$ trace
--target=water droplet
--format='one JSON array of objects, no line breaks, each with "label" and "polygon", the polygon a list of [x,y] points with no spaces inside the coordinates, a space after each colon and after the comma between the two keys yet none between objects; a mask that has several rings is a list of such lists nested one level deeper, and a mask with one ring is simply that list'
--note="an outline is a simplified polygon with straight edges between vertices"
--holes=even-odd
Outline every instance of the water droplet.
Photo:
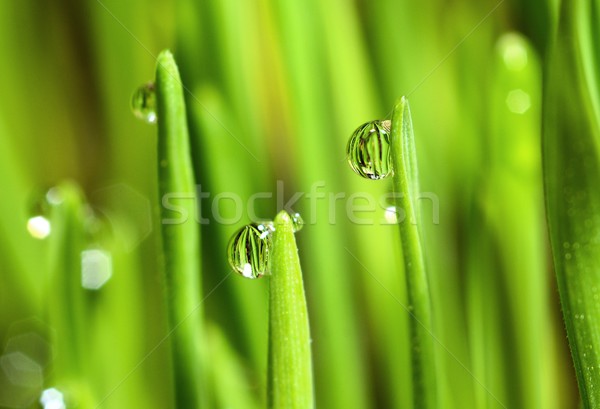
[{"label": "water droplet", "polygon": [[28,219],[27,224],[27,229],[31,236],[37,239],[41,240],[46,238],[50,235],[51,231],[51,225],[49,220],[43,216],[35,216]]},{"label": "water droplet", "polygon": [[395,206],[388,206],[385,210],[384,215],[385,221],[390,224],[397,224],[398,222],[398,212]]},{"label": "water droplet", "polygon": [[528,111],[531,106],[531,100],[529,94],[520,89],[516,89],[509,92],[506,99],[506,103],[508,108],[511,112],[519,114],[523,114]]},{"label": "water droplet", "polygon": [[104,286],[108,280],[112,277],[112,258],[109,252],[99,249],[88,249],[81,252],[81,279],[82,287],[89,290],[97,290]]},{"label": "water droplet", "polygon": [[65,409],[64,395],[60,391],[55,388],[50,388],[43,391],[40,398],[40,402],[44,409]]},{"label": "water droplet", "polygon": [[365,123],[356,129],[349,140],[347,147],[347,159],[354,172],[363,177],[374,180],[385,178],[392,174],[390,143],[390,130],[391,122],[388,120],[378,120]]},{"label": "water droplet", "polygon": [[299,213],[294,213],[290,215],[291,217],[292,222],[293,226],[293,231],[296,232],[300,231],[303,227],[305,223],[303,219]]},{"label": "water droplet", "polygon": [[39,189],[32,193],[28,202],[27,212],[28,218],[26,226],[27,230],[31,236],[37,239],[45,239],[51,234],[51,224],[49,219],[50,207],[59,199],[55,193],[55,188],[49,190]]},{"label": "water droplet", "polygon": [[51,205],[58,205],[62,203],[63,202],[63,198],[61,194],[59,189],[55,187],[51,187],[46,193],[45,198],[47,202]]},{"label": "water droplet", "polygon": [[155,124],[157,120],[156,109],[156,100],[155,87],[154,83],[150,82],[141,86],[133,93],[131,101],[131,107],[132,111],[136,117],[148,123]]},{"label": "water droplet", "polygon": [[501,54],[507,68],[512,71],[521,71],[528,65],[528,53],[525,40],[518,34],[514,33],[510,33],[502,36],[498,42],[498,48]]},{"label": "water droplet", "polygon": [[271,243],[271,233],[274,231],[273,222],[259,224],[253,223],[245,226],[234,234],[229,243],[228,248],[228,260],[231,267],[238,273],[244,277],[252,279],[259,278],[268,273],[269,267],[269,255]]}]

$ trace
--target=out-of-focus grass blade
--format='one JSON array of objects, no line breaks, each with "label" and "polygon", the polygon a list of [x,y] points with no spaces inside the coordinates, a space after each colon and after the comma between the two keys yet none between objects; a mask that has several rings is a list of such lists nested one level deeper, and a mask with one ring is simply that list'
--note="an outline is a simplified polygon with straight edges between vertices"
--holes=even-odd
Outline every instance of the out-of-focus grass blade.
[{"label": "out-of-focus grass blade", "polygon": [[176,385],[175,389],[177,408],[198,408],[203,406],[203,400],[207,392],[202,381],[203,376],[201,347],[203,343],[197,340],[201,333],[201,319],[200,242],[199,229],[195,219],[196,211],[196,190],[190,154],[183,89],[178,70],[172,54],[168,51],[163,51],[157,59],[156,80],[158,131],[159,181],[159,197],[163,204],[161,208],[162,229],[165,269],[167,284],[167,300],[169,311],[169,323]]},{"label": "out-of-focus grass blade", "polygon": [[503,408],[498,402],[509,407],[512,402],[506,398],[508,394],[505,375],[509,372],[506,367],[515,363],[506,357],[510,355],[506,347],[505,323],[503,319],[506,305],[505,292],[498,274],[494,256],[494,242],[489,233],[490,227],[478,206],[471,211],[471,217],[467,222],[469,226],[469,239],[466,244],[469,250],[466,255],[465,263],[467,295],[467,307],[470,351],[471,357],[471,375],[479,382],[474,385],[475,399],[473,407],[480,409]]},{"label": "out-of-focus grass blade", "polygon": [[[371,394],[361,334],[359,309],[355,303],[352,281],[348,276],[351,270],[352,262],[343,248],[331,244],[346,241],[349,235],[340,228],[341,224],[330,224],[326,222],[332,216],[330,200],[316,200],[311,204],[295,209],[310,215],[310,223],[315,223],[312,229],[303,233],[302,239],[308,251],[305,263],[309,280],[306,285],[312,301],[310,309],[318,312],[312,319],[315,378],[318,384],[326,383],[327,387],[316,389],[318,407],[371,408]],[[341,161],[331,159],[337,157],[343,161],[340,149],[343,145],[335,138],[322,135],[336,135],[331,120],[336,116],[331,109],[329,89],[331,82],[323,73],[327,71],[323,38],[327,35],[327,25],[319,23],[317,1],[301,2],[277,1],[269,11],[265,10],[265,17],[274,28],[273,38],[277,40],[275,47],[279,52],[283,75],[289,85],[286,94],[289,98],[283,118],[289,118],[285,133],[290,145],[294,146],[294,154],[288,157],[307,158],[299,161],[296,170],[298,175],[294,180],[297,192],[307,192],[314,197],[330,195],[347,189],[340,174]],[[283,167],[290,165],[283,162],[283,156],[279,154],[271,157]],[[329,271],[321,275],[320,271]]]},{"label": "out-of-focus grass blade", "polygon": [[413,383],[413,399],[415,408],[432,409],[437,407],[437,395],[436,368],[433,343],[431,302],[422,246],[422,241],[416,200],[419,192],[415,145],[410,111],[407,99],[403,97],[395,106],[392,117],[391,132],[391,150],[394,169],[393,184],[396,195],[396,208],[404,210],[407,217],[399,225],[405,269],[408,305],[411,316],[409,322]]},{"label": "out-of-focus grass blade", "polygon": [[556,361],[552,353],[552,338],[549,329],[547,270],[545,264],[545,250],[539,131],[540,89],[541,78],[537,57],[525,38],[514,32],[501,36],[494,51],[492,85],[489,89],[490,107],[485,131],[489,136],[480,150],[480,175],[473,185],[472,203],[466,223],[468,231],[466,249],[467,292],[472,374],[477,381],[474,389],[478,408],[527,407],[539,407],[550,408],[557,399],[553,394],[558,388],[547,388],[548,377],[552,372],[547,369]]},{"label": "out-of-focus grass blade", "polygon": [[[249,384],[249,377],[243,362],[237,354],[233,347],[218,326],[214,325],[209,325],[207,329],[207,336],[210,347],[212,380],[214,387],[214,395],[216,406],[220,408],[251,409],[257,409],[265,406],[259,405],[254,392],[250,389],[256,386],[256,383]],[[232,393],[232,388],[235,388],[235,393]]]},{"label": "out-of-focus grass blade", "polygon": [[273,240],[273,252],[271,265],[269,318],[269,352],[268,375],[268,407],[274,409],[282,408],[301,409],[314,407],[309,321],[300,265],[291,218],[286,211],[280,211],[275,220],[275,229]]},{"label": "out-of-focus grass blade", "polygon": [[597,408],[600,404],[600,187],[600,77],[600,1],[573,0],[562,4],[558,33],[552,46],[545,84],[543,148],[544,176],[548,222],[554,260],[564,317],[584,408]]},{"label": "out-of-focus grass blade", "polygon": [[[194,94],[198,99],[189,100],[192,137],[192,152],[195,164],[196,175],[204,174],[201,186],[202,191],[210,193],[211,197],[202,201],[202,209],[215,209],[214,213],[208,210],[202,210],[202,217],[207,219],[207,224],[203,226],[203,234],[212,239],[203,243],[206,255],[202,263],[211,266],[211,277],[206,277],[204,284],[212,288],[231,271],[223,251],[236,228],[235,224],[225,222],[236,219],[237,206],[228,206],[223,199],[216,208],[215,196],[235,192],[246,204],[255,191],[260,191],[257,184],[257,179],[265,178],[263,173],[254,166],[249,166],[249,157],[243,146],[238,143],[233,135],[243,135],[236,123],[235,117],[220,92],[212,87],[206,86],[194,88]],[[207,308],[211,309],[209,314],[224,326],[224,330],[240,351],[249,357],[257,375],[266,371],[266,361],[264,353],[264,346],[267,341],[267,319],[264,313],[267,307],[267,283],[261,279],[253,282],[236,277],[224,283],[219,299],[211,297],[207,302]],[[249,209],[246,220],[246,214],[242,214],[242,222],[254,222],[249,218],[258,218],[261,210],[255,211],[256,215],[251,215]],[[222,159],[223,154],[227,154],[227,160]]]},{"label": "out-of-focus grass blade", "polygon": [[52,342],[55,353],[53,376],[57,386],[64,389],[67,402],[85,409],[94,407],[86,380],[88,379],[90,358],[86,350],[88,327],[87,319],[89,309],[82,286],[81,274],[82,252],[85,248],[85,212],[83,195],[79,187],[69,181],[55,187],[56,197],[60,198],[60,203],[53,206],[50,217],[52,229],[50,237],[50,272],[47,295],[49,321],[54,329]]},{"label": "out-of-focus grass blade", "polygon": [[[4,122],[0,117],[0,178],[3,190],[7,199],[0,202],[0,250],[3,263],[2,286],[7,292],[5,297],[0,297],[0,318],[6,314],[13,315],[19,309],[39,311],[42,291],[44,290],[39,274],[44,260],[36,256],[43,252],[44,243],[32,238],[25,228],[28,218],[33,215],[28,214],[28,208],[27,186],[32,185],[25,172],[26,162],[18,156]],[[6,301],[6,308],[1,308]]]}]

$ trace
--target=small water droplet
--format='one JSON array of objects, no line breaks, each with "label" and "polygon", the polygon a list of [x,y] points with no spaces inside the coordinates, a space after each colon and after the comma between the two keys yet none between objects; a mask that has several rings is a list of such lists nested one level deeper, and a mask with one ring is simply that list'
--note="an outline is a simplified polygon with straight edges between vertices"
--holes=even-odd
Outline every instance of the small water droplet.
[{"label": "small water droplet", "polygon": [[81,283],[83,288],[90,290],[98,290],[108,282],[112,276],[112,259],[111,254],[106,251],[99,249],[88,249],[81,252]]},{"label": "small water droplet", "polygon": [[45,239],[51,234],[51,224],[49,219],[50,209],[53,204],[55,199],[59,199],[49,192],[57,190],[55,188],[48,190],[38,189],[31,194],[28,202],[27,213],[28,219],[26,225],[27,230],[31,236],[37,239]]},{"label": "small water droplet", "polygon": [[60,391],[55,388],[50,388],[43,391],[40,398],[40,402],[44,409],[65,409],[64,395]]},{"label": "small water droplet", "polygon": [[389,206],[385,209],[384,213],[384,217],[386,222],[390,224],[397,224],[398,222],[398,212],[396,207],[394,206]]},{"label": "small water droplet", "polygon": [[498,46],[500,52],[507,68],[512,71],[521,71],[528,65],[528,53],[525,40],[518,34],[514,33],[509,33],[504,35],[499,39]]},{"label": "small water droplet", "polygon": [[271,233],[275,230],[272,222],[258,224],[254,223],[245,226],[234,234],[229,243],[228,248],[228,260],[231,267],[238,273],[244,277],[252,279],[259,278],[268,273],[269,267],[269,255],[271,243]]},{"label": "small water droplet", "polygon": [[27,222],[27,229],[30,235],[34,238],[42,240],[46,238],[50,235],[51,231],[51,225],[49,220],[45,217],[40,215],[29,218]]},{"label": "small water droplet", "polygon": [[55,187],[51,187],[46,193],[45,198],[47,202],[51,205],[58,205],[62,203],[63,202],[63,198],[61,194],[59,189]]},{"label": "small water droplet", "polygon": [[565,259],[568,260],[570,260],[572,257],[571,253],[566,253],[565,255]]},{"label": "small water droplet", "polygon": [[529,95],[524,91],[520,89],[516,89],[509,92],[506,98],[506,103],[508,108],[511,112],[519,114],[523,114],[528,111],[531,106],[531,99]]},{"label": "small water droplet", "polygon": [[303,227],[305,223],[303,219],[299,213],[294,213],[290,215],[291,217],[292,222],[293,226],[293,231],[296,232],[300,231]]},{"label": "small water droplet", "polygon": [[156,96],[154,83],[150,82],[141,86],[133,93],[131,101],[131,107],[132,111],[136,117],[148,123],[155,124],[157,120],[156,109]]},{"label": "small water droplet", "polygon": [[356,129],[349,140],[347,147],[347,159],[354,172],[363,177],[374,180],[382,179],[389,176],[393,173],[391,160],[390,141],[390,130],[391,122],[388,120],[378,120],[365,123]]}]

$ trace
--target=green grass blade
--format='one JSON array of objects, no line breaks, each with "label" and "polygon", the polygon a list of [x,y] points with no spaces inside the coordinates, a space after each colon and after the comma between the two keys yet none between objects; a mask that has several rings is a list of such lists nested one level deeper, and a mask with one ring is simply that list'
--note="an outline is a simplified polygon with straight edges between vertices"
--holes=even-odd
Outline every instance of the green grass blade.
[{"label": "green grass blade", "polygon": [[[217,325],[212,324],[207,327],[207,338],[210,346],[211,364],[211,379],[214,390],[213,396],[216,403],[214,407],[224,408],[247,409],[258,409],[265,406],[259,404],[254,392],[252,389],[255,388],[255,378],[249,375],[243,361],[223,332]],[[235,393],[232,393],[232,387],[235,387]]]},{"label": "green grass blade", "polygon": [[[557,318],[549,310],[551,290],[549,276],[541,165],[541,72],[536,51],[526,38],[516,33],[507,33],[500,37],[496,45],[490,100],[490,113],[487,122],[489,138],[481,166],[482,172],[476,203],[483,207],[484,215],[481,220],[472,223],[475,240],[481,241],[485,234],[494,249],[481,258],[480,270],[473,273],[481,275],[481,271],[488,271],[485,278],[478,279],[488,285],[483,297],[487,309],[495,308],[497,314],[502,314],[494,321],[503,325],[496,338],[504,337],[503,345],[498,345],[495,358],[484,359],[488,366],[493,359],[500,359],[504,365],[495,365],[498,384],[505,383],[507,394],[502,396],[500,387],[496,396],[506,407],[542,407],[547,409],[569,406],[553,378],[552,366],[559,361],[553,350],[556,339],[548,323]],[[496,391],[495,385],[491,382],[486,384],[490,391]],[[487,331],[490,325],[489,319],[482,330]],[[486,253],[475,251],[475,256]]]},{"label": "green grass blade", "polygon": [[[319,408],[370,408],[372,399],[365,350],[362,343],[361,310],[355,303],[354,281],[350,278],[353,264],[346,250],[331,243],[345,243],[351,237],[340,216],[338,225],[326,223],[331,214],[328,201],[315,200],[316,207],[305,202],[295,209],[309,215],[315,222],[314,226],[302,234],[307,256],[304,263],[309,281],[305,285],[311,297],[311,310],[317,311],[311,322],[314,333],[315,377],[318,385],[327,383],[327,387],[316,388],[316,398]],[[327,71],[323,38],[327,37],[327,30],[318,20],[317,1],[301,2],[277,1],[266,15],[274,29],[272,36],[276,41],[275,47],[279,50],[282,74],[289,88],[284,94],[286,105],[278,104],[287,108],[281,117],[290,119],[285,132],[289,146],[294,146],[294,154],[289,153],[290,162],[294,157],[311,159],[298,161],[293,182],[298,192],[310,192],[322,181],[324,185],[316,194],[329,195],[349,189],[344,182],[346,172],[339,172],[342,165],[341,149],[347,137],[345,133],[336,133],[332,126],[337,115],[332,111],[329,76],[323,74]],[[284,156],[279,153],[272,158],[283,166]],[[275,132],[273,142],[284,138]],[[338,202],[337,211],[343,211],[342,203]]]},{"label": "green grass blade", "polygon": [[[600,276],[600,190],[597,185],[600,174],[600,92],[598,82],[600,41],[597,35],[600,25],[598,18],[600,2],[576,0],[563,3],[557,36],[551,52],[545,86],[543,147],[544,175],[548,223],[556,273],[567,332],[584,408],[594,408],[600,406],[600,303],[598,303]],[[564,83],[565,78],[569,78],[569,84]]]},{"label": "green grass blade", "polygon": [[162,230],[169,314],[169,325],[172,343],[172,354],[176,387],[175,389],[177,408],[198,408],[203,406],[202,402],[206,393],[202,380],[202,354],[200,349],[201,321],[200,241],[199,230],[194,217],[196,213],[195,184],[189,146],[189,140],[182,83],[172,53],[165,51],[158,56],[156,76],[158,130],[159,182],[159,200],[165,200],[166,195],[176,195],[169,200],[169,208],[161,205],[161,216],[163,221],[182,219],[171,224],[163,223]]},{"label": "green grass blade", "polygon": [[276,229],[273,240],[273,252],[271,264],[269,322],[268,407],[273,408],[305,409],[314,407],[310,337],[309,323],[301,270],[291,218],[287,212],[281,211],[275,219]]},{"label": "green grass blade", "polygon": [[90,358],[86,350],[88,345],[87,334],[89,329],[88,322],[89,308],[81,281],[81,255],[86,246],[85,237],[85,203],[81,190],[74,183],[66,182],[55,188],[61,201],[51,211],[50,259],[49,295],[48,303],[49,319],[54,330],[52,342],[56,356],[53,374],[55,383],[65,390],[71,402],[84,409],[94,408],[86,380],[88,379]]},{"label": "green grass blade", "polygon": [[412,358],[413,390],[414,408],[437,408],[436,368],[433,343],[431,302],[423,253],[416,201],[419,193],[416,154],[411,116],[407,99],[403,97],[396,105],[392,116],[391,135],[392,158],[394,169],[393,184],[396,195],[396,208],[404,210],[407,217],[399,225],[405,269],[407,294],[411,316],[409,322]]}]

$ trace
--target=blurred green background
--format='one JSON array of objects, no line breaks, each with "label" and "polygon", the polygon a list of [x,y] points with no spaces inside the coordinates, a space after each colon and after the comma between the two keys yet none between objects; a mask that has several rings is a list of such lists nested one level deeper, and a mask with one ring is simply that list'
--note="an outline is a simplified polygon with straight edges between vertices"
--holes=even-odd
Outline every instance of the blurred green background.
[{"label": "blurred green background", "polygon": [[[273,192],[273,197],[257,200],[257,217],[270,220],[278,210],[277,191],[286,201],[299,192],[324,194],[313,207],[305,195],[293,206],[308,224],[297,236],[309,307],[318,408],[410,408],[412,404],[406,299],[397,229],[385,221],[385,205],[356,213],[365,225],[347,218],[347,205],[369,205],[350,196],[359,191],[379,198],[391,190],[390,182],[361,179],[347,166],[345,148],[353,129],[367,121],[387,118],[398,96],[407,95],[411,103],[423,192],[434,196],[439,204],[439,222],[435,222],[436,208],[424,200],[427,263],[432,297],[440,408],[576,408],[578,396],[551,265],[544,217],[540,140],[542,75],[547,47],[555,27],[556,3],[551,1],[363,0],[352,1],[140,0],[7,0],[0,2],[0,318],[0,407],[38,407],[41,390],[56,387],[66,395],[67,407],[116,408],[174,408],[172,372],[169,357],[158,213],[156,127],[135,119],[129,105],[134,89],[153,79],[157,54],[166,47],[173,51],[183,77],[197,182],[211,197],[202,200],[202,215],[211,221],[202,227],[204,338],[208,361],[210,408],[258,408],[265,404],[268,279],[251,281],[230,273],[225,250],[230,235],[249,221],[246,210],[237,224],[215,222],[214,196],[232,191],[245,202],[256,192]],[[55,291],[51,271],[62,267],[54,261],[49,240],[34,239],[26,228],[30,218],[44,213],[37,205],[47,190],[69,179],[81,188],[97,223],[86,243],[110,255],[113,276],[97,291],[82,289],[76,301]],[[75,314],[81,314],[76,340],[65,340],[61,317]],[[221,200],[215,205],[220,216],[234,218],[233,201]],[[70,372],[61,367],[72,352],[79,368]]]}]

